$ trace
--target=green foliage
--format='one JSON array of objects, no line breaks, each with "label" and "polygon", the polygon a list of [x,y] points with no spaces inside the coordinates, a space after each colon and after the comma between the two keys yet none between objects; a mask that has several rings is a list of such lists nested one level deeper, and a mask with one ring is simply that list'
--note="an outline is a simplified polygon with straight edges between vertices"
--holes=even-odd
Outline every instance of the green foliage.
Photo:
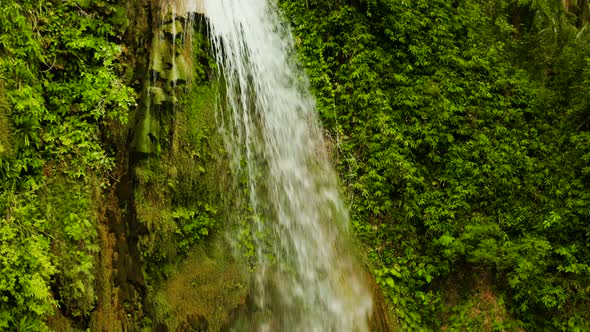
[{"label": "green foliage", "polygon": [[43,318],[58,307],[67,315],[84,320],[94,307],[93,282],[94,256],[98,249],[96,244],[95,197],[91,195],[90,186],[108,186],[111,182],[110,172],[115,161],[110,152],[103,147],[101,130],[114,122],[126,123],[129,110],[134,104],[134,92],[118,78],[124,69],[120,61],[123,49],[117,44],[124,28],[124,9],[113,1],[88,2],[27,0],[0,2],[0,145],[0,192],[5,193],[0,199],[2,262],[2,273],[0,279],[0,326],[13,330],[44,330]]},{"label": "green foliage", "polygon": [[187,251],[193,244],[209,235],[210,230],[214,228],[216,224],[216,220],[213,218],[217,213],[216,209],[208,204],[198,204],[198,210],[188,210],[184,208],[178,208],[172,213],[172,217],[179,225],[177,232],[181,237],[181,240],[178,245],[181,251]]},{"label": "green foliage", "polygon": [[[590,57],[587,1],[571,1],[567,11],[562,1],[536,0],[424,0],[404,1],[382,0],[281,0],[281,6],[292,23],[301,62],[307,70],[322,119],[333,141],[335,158],[351,201],[354,229],[369,249],[376,276],[405,330],[437,330],[447,323],[450,330],[511,329],[581,331],[590,329],[588,306],[590,302],[590,166]],[[93,275],[96,246],[95,186],[108,187],[116,160],[102,142],[114,123],[126,125],[128,113],[134,105],[134,92],[122,82],[124,48],[119,43],[126,25],[124,8],[115,1],[23,1],[0,1],[0,279],[0,330],[45,330],[43,319],[58,306],[67,315],[85,320],[94,305]],[[146,160],[136,169],[138,186],[135,198],[140,248],[148,264],[148,272],[158,273],[159,265],[188,250],[219,227],[220,197],[215,187],[220,179],[222,150],[213,129],[214,89],[206,85],[191,86],[182,106],[161,115],[162,135],[159,155]],[[450,276],[479,268],[493,275],[499,297],[514,319],[467,296],[451,309],[443,299]],[[195,83],[205,83],[213,67],[204,36],[195,34]],[[485,318],[474,309],[491,312]],[[247,247],[249,234],[241,234]]]},{"label": "green foliage", "polygon": [[408,329],[424,329],[424,326],[431,326],[437,323],[436,318],[436,314],[440,310],[441,300],[440,293],[431,290],[423,291],[424,286],[432,283],[433,277],[429,272],[424,264],[420,264],[420,266],[415,266],[412,270],[406,265],[395,265],[390,268],[383,268],[375,272],[377,283],[384,289],[386,294],[393,305],[397,316],[400,321],[400,325]]},{"label": "green foliage", "polygon": [[0,175],[6,172],[8,168],[8,163],[7,159],[12,153],[12,146],[10,134],[11,132],[9,124],[8,114],[9,106],[7,102],[4,89],[4,85],[2,80],[0,80]]},{"label": "green foliage", "polygon": [[589,246],[588,126],[588,38],[584,19],[570,20],[573,14],[564,12],[560,1],[411,1],[369,0],[350,2],[280,1],[285,14],[292,23],[301,62],[306,67],[322,118],[335,146],[334,153],[352,204],[353,226],[371,251],[369,256],[376,267],[376,276],[406,329],[439,329],[444,315],[441,294],[445,280],[452,274],[478,266],[492,271],[511,311],[529,329],[586,329],[590,321],[586,311],[590,301]]},{"label": "green foliage", "polygon": [[61,304],[67,315],[75,317],[83,317],[89,314],[95,305],[94,274],[95,276],[94,262],[95,256],[99,249],[97,242],[96,211],[92,204],[96,202],[91,191],[91,185],[72,180],[66,177],[49,179],[39,199],[43,202],[41,209],[48,223],[48,228],[53,240],[52,252],[55,256],[56,265],[60,268],[60,273],[56,276],[54,288],[58,289]]},{"label": "green foliage", "polygon": [[43,317],[53,311],[52,306],[56,303],[50,291],[50,279],[57,271],[50,249],[50,238],[46,236],[48,225],[35,203],[38,198],[31,192],[27,192],[17,195],[9,189],[0,194],[0,206],[5,213],[0,219],[0,328],[8,330],[44,330]]},{"label": "green foliage", "polygon": [[215,133],[214,107],[216,90],[213,85],[196,79],[187,93],[181,96],[181,104],[176,107],[174,116],[162,116],[162,153],[158,156],[150,156],[139,162],[135,169],[135,175],[138,181],[135,192],[135,204],[138,222],[144,231],[139,238],[139,249],[145,261],[147,274],[156,280],[166,277],[167,264],[173,263],[180,257],[184,257],[193,246],[212,235],[219,226],[220,213],[219,208],[221,201],[218,183],[218,172],[221,163],[219,151],[221,143]]},{"label": "green foliage", "polygon": [[504,302],[502,298],[497,299],[488,291],[483,294],[472,295],[461,303],[453,307],[447,327],[447,331],[518,331],[521,327],[519,322],[507,319],[507,313]]},{"label": "green foliage", "polygon": [[22,3],[4,2],[0,10],[0,17],[3,23],[0,44],[0,78],[4,79],[7,99],[11,107],[10,116],[14,128],[13,137],[17,157],[12,160],[10,170],[4,175],[15,178],[24,173],[38,172],[47,159],[53,160],[52,167],[75,178],[84,178],[86,171],[108,172],[112,167],[113,161],[100,146],[99,128],[107,122],[113,120],[125,122],[129,108],[134,102],[133,91],[122,83],[117,74],[120,66],[117,61],[122,49],[104,36],[117,37],[117,30],[105,17],[111,14],[118,7],[108,6],[90,14],[72,2],[58,3],[48,2],[38,3],[32,1]]}]

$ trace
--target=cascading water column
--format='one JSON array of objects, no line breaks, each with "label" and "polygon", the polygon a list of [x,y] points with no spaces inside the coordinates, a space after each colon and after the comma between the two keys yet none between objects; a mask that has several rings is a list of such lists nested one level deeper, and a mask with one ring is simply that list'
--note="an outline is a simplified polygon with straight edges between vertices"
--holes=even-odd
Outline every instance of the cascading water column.
[{"label": "cascading water column", "polygon": [[255,330],[285,331],[367,331],[372,307],[372,299],[361,270],[350,252],[347,212],[339,196],[336,177],[329,163],[313,99],[308,92],[302,71],[293,64],[294,49],[291,34],[280,19],[276,2],[263,0],[204,0],[204,10],[210,26],[210,34],[221,75],[226,83],[226,103],[222,108],[222,126],[236,175],[247,177],[249,203],[253,210],[255,229],[253,235],[258,261],[255,274],[254,297],[261,314],[255,323]]}]

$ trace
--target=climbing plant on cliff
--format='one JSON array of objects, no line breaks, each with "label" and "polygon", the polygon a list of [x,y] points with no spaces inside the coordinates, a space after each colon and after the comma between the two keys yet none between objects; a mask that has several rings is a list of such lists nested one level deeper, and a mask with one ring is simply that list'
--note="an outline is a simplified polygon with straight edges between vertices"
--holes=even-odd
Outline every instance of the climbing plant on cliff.
[{"label": "climbing plant on cliff", "polygon": [[[98,182],[104,187],[110,184],[109,174],[115,162],[111,153],[101,145],[101,130],[110,122],[125,122],[130,108],[134,103],[134,92],[118,78],[122,74],[119,59],[123,50],[119,43],[125,20],[123,9],[113,1],[83,2],[73,1],[1,1],[0,6],[0,99],[0,121],[5,132],[1,135],[0,168],[0,227],[2,231],[2,258],[0,265],[0,328],[11,330],[27,328],[34,330],[44,330],[42,320],[58,304],[64,314],[83,320],[94,306],[93,285],[93,264],[96,251],[96,218],[91,202],[95,197],[85,189],[90,182]],[[42,189],[46,186],[55,189],[69,184],[68,190],[59,189],[48,193]]]},{"label": "climbing plant on cliff", "polygon": [[[287,0],[281,2],[286,16],[291,20],[300,56],[318,100],[318,108],[334,144],[334,153],[351,201],[354,227],[369,249],[378,280],[393,304],[402,325],[409,329],[437,329],[448,322],[449,297],[444,294],[462,291],[448,286],[450,280],[475,273],[492,274],[497,297],[504,298],[514,317],[497,320],[495,328],[520,326],[532,329],[587,329],[590,323],[586,308],[590,300],[588,271],[590,264],[587,165],[588,148],[586,116],[589,98],[585,66],[589,58],[586,6],[578,16],[564,10],[559,1],[383,1],[326,2]],[[470,319],[455,314],[451,319]]]}]

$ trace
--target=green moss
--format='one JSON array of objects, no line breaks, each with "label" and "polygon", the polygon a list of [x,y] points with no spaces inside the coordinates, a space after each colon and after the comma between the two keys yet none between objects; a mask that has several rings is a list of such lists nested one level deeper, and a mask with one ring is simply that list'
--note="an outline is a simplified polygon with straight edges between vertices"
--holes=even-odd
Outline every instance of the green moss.
[{"label": "green moss", "polygon": [[[151,157],[140,162],[135,168],[137,183],[135,194],[135,203],[138,220],[148,232],[139,238],[140,251],[148,262],[147,270],[156,280],[167,275],[167,270],[162,268],[161,262],[173,260],[181,253],[185,252],[194,244],[204,239],[214,231],[219,223],[217,214],[220,198],[218,174],[221,164],[217,153],[222,145],[216,133],[214,115],[215,88],[211,85],[205,86],[193,86],[193,90],[183,96],[179,106],[175,111],[174,117],[163,118],[162,133],[172,133],[166,140],[165,148],[159,157]],[[139,131],[137,143],[150,132],[148,127]],[[154,95],[158,95],[160,90],[153,87]],[[143,151],[152,151],[147,144]]]},{"label": "green moss", "polygon": [[157,291],[155,298],[155,317],[157,321],[167,326],[173,332],[184,326],[193,326],[197,324],[207,326],[209,331],[219,331],[232,320],[231,313],[237,309],[246,305],[246,299],[249,289],[241,266],[231,257],[231,249],[226,246],[222,237],[217,237],[203,245],[199,245],[193,249],[185,260],[176,267],[175,272]]},{"label": "green moss", "polygon": [[165,73],[168,69],[167,66],[172,63],[171,58],[172,54],[172,50],[171,43],[163,38],[163,32],[159,32],[161,33],[155,35],[152,41],[152,50],[150,55],[151,59],[151,64],[150,69],[155,72],[162,77],[166,77]]},{"label": "green moss", "polygon": [[[243,267],[235,261],[219,229],[227,228],[222,222],[226,216],[219,212],[224,210],[222,193],[225,179],[221,174],[227,174],[227,162],[224,157],[222,140],[216,129],[215,108],[217,83],[191,84],[191,89],[182,96],[172,124],[174,136],[166,156],[158,161],[160,174],[164,171],[166,182],[151,178],[154,185],[148,192],[152,195],[164,195],[166,207],[142,208],[159,215],[160,220],[165,223],[174,223],[177,232],[172,238],[176,247],[176,255],[182,254],[183,259],[168,259],[167,264],[161,264],[148,271],[155,289],[155,322],[166,326],[171,330],[181,330],[189,327],[194,329],[207,327],[210,331],[217,331],[226,326],[232,326],[233,312],[242,311],[246,306],[246,297],[249,291],[243,272]],[[168,243],[157,248],[171,248]]]},{"label": "green moss", "polygon": [[177,19],[172,22],[162,25],[162,31],[168,35],[173,36],[176,34],[177,39],[184,31],[184,27],[181,21]]},{"label": "green moss", "polygon": [[164,103],[164,102],[168,100],[168,97],[162,88],[158,87],[154,87],[152,86],[148,88],[148,92],[149,98],[152,104],[156,105],[160,105]]},{"label": "green moss", "polygon": [[144,112],[138,123],[134,139],[132,143],[132,147],[138,152],[149,154],[158,152],[159,132],[159,123],[154,117],[153,113],[149,107]]},{"label": "green moss", "polygon": [[[244,302],[246,292],[239,267],[231,257],[229,248],[219,249],[223,238],[219,231],[223,226],[221,184],[226,180],[219,174],[227,174],[227,164],[223,157],[223,144],[216,129],[215,110],[217,83],[204,82],[208,62],[198,58],[203,52],[191,53],[181,45],[177,45],[173,55],[170,38],[174,23],[179,33],[179,20],[163,25],[154,40],[151,55],[151,71],[158,75],[158,81],[148,83],[147,91],[149,107],[139,119],[133,144],[137,151],[147,154],[144,159],[138,161],[134,168],[135,179],[134,204],[139,230],[138,245],[144,265],[146,280],[153,299],[155,314],[152,325],[164,324],[171,330],[206,327],[210,330],[218,330],[223,322],[228,320],[232,309]],[[207,46],[199,33],[191,40],[199,51]],[[195,56],[195,69],[187,56]],[[180,86],[189,85],[184,89],[174,87],[173,82]],[[199,78],[194,81],[188,80],[192,75]],[[154,147],[154,137],[158,143]]]},{"label": "green moss", "polygon": [[5,98],[3,84],[0,80],[0,158],[5,157],[9,155],[11,151],[10,136],[10,129],[8,119],[8,113],[9,109],[8,107],[8,103]]},{"label": "green moss", "polygon": [[0,138],[0,157],[8,155],[10,150],[9,139],[8,141],[9,134],[7,122],[4,116],[0,112],[0,133],[1,131]]},{"label": "green moss", "polygon": [[54,281],[60,303],[61,310],[69,317],[83,318],[88,316],[96,304],[96,299],[94,285],[94,277],[95,255],[99,249],[98,245],[96,200],[94,190],[99,187],[93,180],[87,181],[73,180],[64,176],[57,176],[49,178],[39,200],[43,203],[40,208],[49,225],[48,231],[52,239],[52,250],[56,257],[59,271]]},{"label": "green moss", "polygon": [[[135,204],[137,217],[138,221],[147,232],[139,237],[139,247],[144,260],[148,263],[147,268],[149,274],[155,269],[151,264],[161,267],[160,263],[168,261],[176,256],[177,252],[176,245],[174,239],[176,233],[177,227],[171,215],[171,200],[170,189],[168,185],[168,178],[169,164],[157,158],[150,158],[143,161],[135,167],[135,176],[137,183],[135,190]],[[155,274],[159,274],[163,271],[155,271]]]},{"label": "green moss", "polygon": [[166,78],[171,82],[178,82],[182,81],[186,82],[188,80],[190,68],[182,55],[178,55],[180,56],[175,56],[175,60],[174,65],[170,71],[168,71],[168,75]]}]

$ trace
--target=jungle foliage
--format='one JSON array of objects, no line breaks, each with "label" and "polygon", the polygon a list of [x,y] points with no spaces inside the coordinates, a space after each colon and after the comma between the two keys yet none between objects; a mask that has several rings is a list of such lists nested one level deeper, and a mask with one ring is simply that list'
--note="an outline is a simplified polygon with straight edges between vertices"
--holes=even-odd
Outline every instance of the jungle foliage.
[{"label": "jungle foliage", "polygon": [[123,83],[122,48],[120,44],[125,23],[124,9],[114,1],[26,1],[0,1],[0,183],[0,330],[23,331],[39,331],[47,329],[43,320],[59,306],[64,315],[83,322],[96,304],[94,281],[95,255],[97,251],[97,190],[108,187],[112,181],[110,174],[116,164],[112,151],[100,143],[114,123],[126,123],[130,109],[134,104],[134,91]]},{"label": "jungle foliage", "polygon": [[213,126],[215,122],[214,118],[216,89],[214,85],[200,81],[201,85],[192,85],[181,97],[181,103],[169,117],[160,122],[164,125],[161,143],[163,153],[157,156],[148,156],[139,162],[135,168],[136,185],[134,202],[138,221],[143,229],[139,237],[139,247],[148,277],[154,284],[170,276],[174,265],[180,258],[184,258],[194,244],[209,237],[219,226],[221,199],[218,186],[221,169],[222,143]]},{"label": "jungle foliage", "polygon": [[[137,225],[134,235],[141,257],[148,281],[159,281],[170,274],[171,265],[215,230],[219,201],[218,192],[210,190],[217,181],[215,166],[222,151],[214,133],[213,107],[216,90],[208,80],[211,63],[204,34],[194,33],[195,75],[189,87],[180,88],[179,105],[158,113],[162,134],[157,153],[147,156],[129,156],[129,139],[136,121],[136,91],[129,86],[132,77],[143,77],[142,73],[134,73],[135,54],[126,48],[128,23],[126,3],[118,1],[48,1],[0,1],[0,156],[0,330],[33,331],[48,330],[48,317],[59,311],[75,329],[87,330],[98,303],[101,282],[94,279],[111,272],[99,271],[99,222],[116,223],[106,211],[109,204],[118,204],[130,225],[123,225],[123,233]],[[116,202],[107,201],[127,169],[130,158],[136,158],[132,166],[127,196]]]},{"label": "jungle foliage", "polygon": [[[281,7],[292,26],[301,62],[306,68],[318,105],[351,206],[354,227],[368,253],[373,270],[404,330],[500,330],[505,329],[590,331],[590,67],[589,4],[587,0],[280,0]],[[117,159],[134,116],[135,93],[127,83],[129,71],[123,33],[128,26],[123,2],[112,0],[24,0],[0,2],[0,330],[47,331],[46,318],[58,309],[82,328],[96,305],[97,224],[102,191],[114,184],[113,171],[125,161]],[[208,84],[211,58],[197,47],[195,74],[200,87],[191,86],[181,101],[188,111],[166,114],[159,154],[143,160],[135,170],[134,207],[142,229],[138,243],[148,274],[155,279],[167,276],[167,270],[159,268],[218,228],[220,197],[211,187],[218,179],[222,152],[212,127],[215,89]]]},{"label": "jungle foliage", "polygon": [[[186,56],[182,61],[190,59],[192,72],[178,82],[166,81],[169,76],[165,71],[183,70],[178,59],[174,62],[166,59],[165,47],[153,44],[151,57],[160,56],[162,63],[170,64],[170,68],[160,68],[161,72],[152,69],[154,76],[147,83],[148,87],[145,91],[162,91],[163,97],[148,93],[144,95],[144,104],[154,112],[158,129],[158,138],[154,139],[156,153],[137,152],[134,168],[134,208],[139,229],[138,248],[141,254],[148,283],[154,287],[173,274],[179,261],[186,258],[191,248],[197,243],[206,239],[219,228],[218,220],[222,219],[220,186],[224,151],[215,124],[215,108],[218,84],[209,81],[215,63],[209,52],[209,41],[201,26],[200,19],[195,19],[180,38],[176,39],[177,46],[183,45]],[[158,27],[163,30],[169,23]],[[159,85],[165,89],[153,88]]]},{"label": "jungle foliage", "polygon": [[[588,1],[528,0],[415,0],[411,1],[369,0],[348,1],[282,0],[280,6],[291,23],[302,64],[306,67],[324,124],[334,144],[334,155],[351,204],[355,229],[369,253],[376,277],[388,296],[403,327],[410,330],[457,330],[508,329],[582,331],[590,330],[590,166],[590,94],[590,36],[588,30],[590,10]],[[494,287],[491,302],[509,309],[484,319],[468,310],[476,301],[468,296],[478,279],[487,279]]]}]

